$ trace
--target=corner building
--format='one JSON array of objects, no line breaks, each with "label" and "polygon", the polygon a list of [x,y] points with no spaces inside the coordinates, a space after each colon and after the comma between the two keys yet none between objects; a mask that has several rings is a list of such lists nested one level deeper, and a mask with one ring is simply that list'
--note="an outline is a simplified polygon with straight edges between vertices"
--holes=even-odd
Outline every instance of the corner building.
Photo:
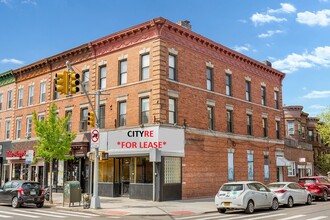
[{"label": "corner building", "polygon": [[[26,88],[33,82],[39,87],[40,83],[45,82],[46,101],[33,107],[38,112],[43,113],[52,101],[59,107],[59,117],[71,113],[73,118],[67,128],[78,132],[76,146],[72,145],[72,150],[85,149],[92,152],[89,133],[91,129],[87,124],[87,114],[91,109],[84,94],[78,93],[71,96],[58,95],[54,91],[54,78],[56,73],[65,70],[65,61],[69,60],[75,71],[80,74],[83,86],[89,92],[101,91],[99,118],[100,135],[99,196],[127,196],[134,198],[162,201],[166,200],[200,198],[214,196],[222,184],[229,181],[256,180],[267,183],[283,178],[283,170],[278,158],[284,156],[284,128],[282,114],[282,82],[284,74],[272,68],[269,62],[261,63],[206,38],[190,30],[191,26],[187,21],[177,24],[160,17],[53,56],[12,72]],[[78,169],[79,178],[92,180],[93,157],[86,158],[87,154],[82,153]],[[26,115],[30,110],[25,110],[15,115]],[[93,105],[95,105],[95,95],[90,95]],[[91,190],[91,183],[87,183],[85,188]]]}]

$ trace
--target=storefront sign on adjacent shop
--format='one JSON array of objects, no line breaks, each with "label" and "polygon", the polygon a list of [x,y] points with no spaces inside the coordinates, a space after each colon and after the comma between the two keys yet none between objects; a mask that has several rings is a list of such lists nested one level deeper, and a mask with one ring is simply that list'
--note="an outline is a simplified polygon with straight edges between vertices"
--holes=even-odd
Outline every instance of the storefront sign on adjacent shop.
[{"label": "storefront sign on adjacent shop", "polygon": [[22,158],[26,155],[26,151],[18,152],[20,151],[14,151],[16,152],[11,151],[7,151],[6,154],[6,159],[24,159]]},{"label": "storefront sign on adjacent shop", "polygon": [[33,160],[34,152],[33,150],[28,150],[26,151],[25,160],[26,165],[27,164],[31,164]]},{"label": "storefront sign on adjacent shop", "polygon": [[154,126],[150,127],[140,128],[120,130],[108,132],[108,149],[107,149],[110,153],[110,155],[124,155],[137,153],[140,154],[142,153],[149,154],[150,149],[157,149],[161,151],[161,155],[166,155],[179,156],[184,157],[184,129],[178,128],[171,128],[165,127]]}]

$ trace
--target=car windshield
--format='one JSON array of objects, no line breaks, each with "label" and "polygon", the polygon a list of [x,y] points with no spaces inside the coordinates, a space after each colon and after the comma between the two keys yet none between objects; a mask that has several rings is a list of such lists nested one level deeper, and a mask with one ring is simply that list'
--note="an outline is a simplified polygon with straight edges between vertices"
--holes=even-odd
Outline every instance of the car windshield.
[{"label": "car windshield", "polygon": [[317,181],[314,179],[299,179],[299,181],[297,182],[302,183],[314,183]]},{"label": "car windshield", "polygon": [[243,189],[243,184],[226,184],[221,187],[221,191],[242,191]]},{"label": "car windshield", "polygon": [[269,188],[273,189],[276,188],[282,188],[286,185],[284,184],[269,184],[268,187]]},{"label": "car windshield", "polygon": [[28,183],[24,183],[22,186],[23,189],[32,189],[32,188],[36,189],[41,188],[39,183],[31,182],[26,182]]}]

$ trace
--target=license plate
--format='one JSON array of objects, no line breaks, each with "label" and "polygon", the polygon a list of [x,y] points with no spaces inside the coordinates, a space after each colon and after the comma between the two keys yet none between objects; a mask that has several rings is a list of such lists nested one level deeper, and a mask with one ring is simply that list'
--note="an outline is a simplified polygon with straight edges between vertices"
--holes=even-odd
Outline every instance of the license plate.
[{"label": "license plate", "polygon": [[224,206],[230,206],[230,202],[226,202],[225,201]]},{"label": "license plate", "polygon": [[36,195],[36,192],[34,191],[30,191],[30,195]]}]

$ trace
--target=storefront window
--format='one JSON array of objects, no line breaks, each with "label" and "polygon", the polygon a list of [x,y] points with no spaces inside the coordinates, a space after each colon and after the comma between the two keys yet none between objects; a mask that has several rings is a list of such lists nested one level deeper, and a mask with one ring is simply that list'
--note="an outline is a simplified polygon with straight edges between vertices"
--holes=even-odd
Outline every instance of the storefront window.
[{"label": "storefront window", "polygon": [[113,172],[114,162],[114,158],[109,158],[108,160],[104,160],[100,161],[99,166],[99,176],[98,181],[101,182],[113,182]]},{"label": "storefront window", "polygon": [[153,170],[153,165],[150,161],[149,163],[149,157],[137,157],[135,163],[135,182],[138,183],[152,183],[153,181],[153,174],[152,176]]},{"label": "storefront window", "polygon": [[166,184],[177,183],[181,183],[181,158],[175,157],[165,157],[164,160],[164,183]]}]

